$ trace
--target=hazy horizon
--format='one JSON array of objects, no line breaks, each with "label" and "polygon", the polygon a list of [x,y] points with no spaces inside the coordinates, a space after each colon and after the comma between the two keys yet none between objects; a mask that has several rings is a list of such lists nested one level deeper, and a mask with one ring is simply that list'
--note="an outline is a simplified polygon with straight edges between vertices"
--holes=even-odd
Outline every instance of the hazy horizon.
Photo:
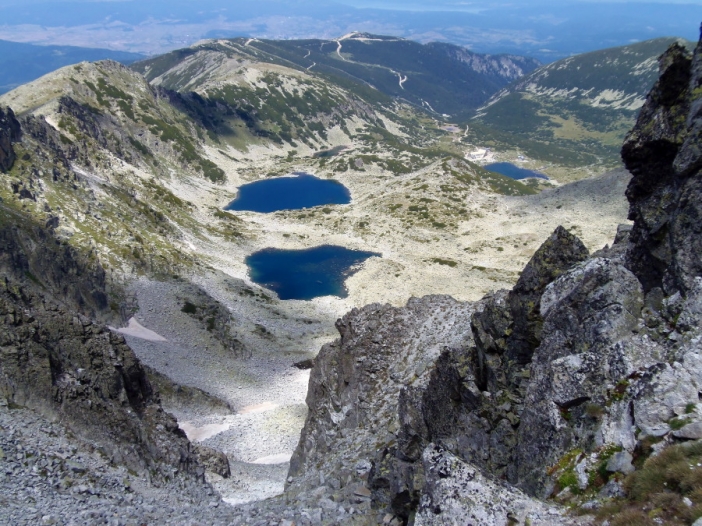
[{"label": "hazy horizon", "polygon": [[365,0],[297,1],[261,0],[255,3],[212,0],[204,4],[186,0],[153,0],[148,2],[129,0],[0,0],[0,39],[17,42],[103,48],[152,55],[187,46],[201,39],[241,36],[276,39],[307,38],[337,38],[351,31],[360,31],[404,37],[422,42],[441,41],[461,45],[478,52],[520,54],[534,57],[544,62],[583,52],[666,36],[698,40],[702,0],[644,2],[638,1],[546,0],[521,4],[510,2],[477,2],[453,0],[441,0],[433,2],[389,0],[376,2]]}]

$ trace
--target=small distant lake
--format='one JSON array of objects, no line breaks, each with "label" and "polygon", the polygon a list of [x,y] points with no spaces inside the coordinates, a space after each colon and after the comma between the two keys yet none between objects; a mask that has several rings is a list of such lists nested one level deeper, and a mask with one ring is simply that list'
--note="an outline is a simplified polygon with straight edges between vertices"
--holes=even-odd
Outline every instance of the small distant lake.
[{"label": "small distant lake", "polygon": [[329,245],[324,245],[308,249],[292,250],[269,248],[250,254],[245,260],[251,277],[254,282],[276,292],[281,300],[295,299],[302,300],[310,300],[316,297],[332,295],[344,298],[349,295],[345,285],[345,280],[360,269],[360,264],[370,257],[381,257],[381,254],[367,251],[351,250],[344,247]]},{"label": "small distant lake", "polygon": [[290,177],[279,177],[262,180],[243,185],[239,189],[237,198],[226,206],[225,210],[251,211],[263,213],[268,213],[283,210],[293,210],[329,204],[347,204],[351,202],[350,191],[338,181],[321,179],[307,173],[297,173]]},{"label": "small distant lake", "polygon": [[330,149],[317,152],[316,151],[313,155],[314,158],[328,158],[337,155],[346,149],[347,149],[347,146],[337,146]]},{"label": "small distant lake", "polygon": [[545,174],[519,167],[511,163],[501,162],[499,163],[494,163],[485,165],[484,168],[493,172],[499,173],[516,180],[518,180],[533,177],[549,180]]}]

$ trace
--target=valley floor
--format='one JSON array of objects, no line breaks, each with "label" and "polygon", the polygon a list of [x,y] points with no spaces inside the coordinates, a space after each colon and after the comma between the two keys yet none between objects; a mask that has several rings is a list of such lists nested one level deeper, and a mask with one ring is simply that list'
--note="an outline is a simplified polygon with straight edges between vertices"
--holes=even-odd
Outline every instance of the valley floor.
[{"label": "valley floor", "polygon": [[[226,348],[194,319],[181,310],[191,285],[176,281],[163,283],[143,280],[133,283],[132,288],[139,302],[139,310],[135,317],[139,323],[163,336],[165,340],[156,342],[134,336],[126,336],[127,341],[143,363],[165,375],[178,384],[198,388],[229,405],[230,412],[221,405],[214,406],[194,403],[174,404],[164,400],[164,408],[174,414],[190,439],[223,452],[228,456],[233,472],[231,478],[213,480],[225,501],[233,504],[265,498],[282,492],[289,459],[297,443],[306,413],[305,400],[309,371],[295,368],[292,364],[306,357],[299,349],[319,347],[321,340],[331,340],[332,319],[325,319],[322,309],[308,309],[317,320],[325,320],[307,333],[305,329],[310,326],[299,319],[300,313],[290,312],[259,321],[271,332],[253,344],[256,350],[250,357],[242,357]],[[218,292],[218,296],[233,312],[237,310],[236,294],[227,294],[226,276],[215,274],[204,278],[201,285]],[[278,341],[277,333],[286,341]],[[322,326],[326,331],[319,334]]]},{"label": "valley floor", "polygon": [[[309,372],[292,367],[294,362],[313,357],[323,344],[337,337],[333,321],[352,308],[373,302],[404,304],[409,297],[436,293],[449,294],[461,300],[476,300],[492,289],[511,287],[532,252],[559,224],[570,228],[593,251],[610,242],[618,224],[625,221],[627,208],[623,195],[629,174],[614,172],[526,197],[489,196],[475,199],[483,214],[460,225],[461,236],[437,236],[423,243],[410,232],[400,237],[373,230],[361,239],[330,233],[323,225],[305,224],[290,225],[285,214],[238,213],[259,235],[254,237],[255,248],[271,246],[297,248],[335,242],[349,246],[383,252],[383,259],[371,259],[347,282],[349,298],[322,297],[311,301],[280,301],[260,288],[260,297],[242,293],[244,248],[231,244],[226,246],[202,244],[197,248],[211,265],[220,269],[165,282],[138,280],[130,286],[140,305],[134,319],[166,341],[127,335],[127,341],[144,363],[181,385],[198,388],[229,405],[231,410],[192,400],[181,403],[175,398],[163,400],[165,408],[174,414],[191,439],[226,453],[232,466],[232,477],[227,480],[212,474],[210,479],[227,503],[238,504],[281,494],[290,456],[296,446],[306,414],[305,398]],[[193,282],[232,312],[232,323],[250,356],[243,356],[223,346],[197,319],[183,312],[183,303],[194,296]],[[426,261],[433,253],[459,261],[456,267],[429,265]],[[355,195],[371,192],[370,188],[345,179]],[[360,204],[351,204],[346,214],[364,207]],[[283,234],[295,231],[298,242]]]}]

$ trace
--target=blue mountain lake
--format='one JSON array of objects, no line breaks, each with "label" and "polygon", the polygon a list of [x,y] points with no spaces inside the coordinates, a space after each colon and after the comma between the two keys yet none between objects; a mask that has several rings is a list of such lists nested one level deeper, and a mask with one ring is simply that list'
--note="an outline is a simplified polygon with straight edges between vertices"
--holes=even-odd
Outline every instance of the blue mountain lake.
[{"label": "blue mountain lake", "polygon": [[337,181],[320,179],[307,173],[297,173],[292,177],[279,177],[262,180],[240,186],[236,199],[226,205],[225,210],[251,211],[264,213],[268,213],[281,210],[293,210],[329,204],[347,204],[351,201],[349,189]]},{"label": "blue mountain lake", "polygon": [[316,297],[332,295],[344,298],[349,295],[344,283],[347,278],[359,270],[360,264],[370,257],[381,257],[380,253],[352,250],[339,246],[323,245],[314,248],[299,250],[289,250],[269,248],[251,254],[245,259],[252,281],[276,292],[281,300],[295,299],[302,300],[310,300]]},{"label": "blue mountain lake", "polygon": [[519,167],[511,163],[502,162],[498,163],[494,163],[483,166],[486,169],[501,174],[516,180],[518,180],[533,177],[549,180],[547,176],[541,173]]}]

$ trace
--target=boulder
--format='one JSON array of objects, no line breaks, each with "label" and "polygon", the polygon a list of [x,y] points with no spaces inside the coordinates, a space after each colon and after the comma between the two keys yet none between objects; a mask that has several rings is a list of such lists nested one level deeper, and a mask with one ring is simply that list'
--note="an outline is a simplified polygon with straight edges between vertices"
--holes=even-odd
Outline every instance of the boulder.
[{"label": "boulder", "polygon": [[422,465],[426,478],[426,482],[416,515],[414,524],[418,526],[461,525],[467,524],[494,525],[529,524],[534,525],[558,525],[573,524],[572,519],[564,514],[562,510],[534,500],[515,488],[486,476],[479,469],[435,444],[429,444],[422,455]]},{"label": "boulder", "polygon": [[633,457],[628,451],[622,451],[613,454],[606,466],[607,471],[614,473],[615,472],[619,472],[626,475],[632,473],[635,469],[632,463]]},{"label": "boulder", "polygon": [[698,421],[687,424],[680,429],[673,432],[673,436],[677,438],[687,439],[692,440],[697,440],[702,439],[702,422]]},{"label": "boulder", "polygon": [[231,474],[230,466],[227,455],[222,452],[200,444],[194,444],[194,452],[198,462],[205,470],[216,474],[224,478],[229,478]]}]

